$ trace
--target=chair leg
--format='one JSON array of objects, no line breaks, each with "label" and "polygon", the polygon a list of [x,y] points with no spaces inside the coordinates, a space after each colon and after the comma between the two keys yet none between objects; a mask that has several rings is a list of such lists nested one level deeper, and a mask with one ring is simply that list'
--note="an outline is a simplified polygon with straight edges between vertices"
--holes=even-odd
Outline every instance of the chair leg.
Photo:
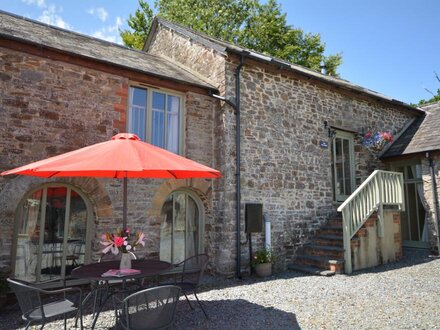
[{"label": "chair leg", "polygon": [[208,318],[209,320],[209,318],[199,299],[198,298],[197,294],[195,293],[197,292],[194,292],[194,296],[195,296],[198,303],[204,314],[207,320]]},{"label": "chair leg", "polygon": [[28,329],[30,326],[32,321],[29,321],[26,326],[25,329],[25,330],[29,330]]},{"label": "chair leg", "polygon": [[190,302],[186,293],[184,292],[183,291],[184,297],[185,295],[186,300],[189,305],[191,309],[195,309],[194,308]]}]

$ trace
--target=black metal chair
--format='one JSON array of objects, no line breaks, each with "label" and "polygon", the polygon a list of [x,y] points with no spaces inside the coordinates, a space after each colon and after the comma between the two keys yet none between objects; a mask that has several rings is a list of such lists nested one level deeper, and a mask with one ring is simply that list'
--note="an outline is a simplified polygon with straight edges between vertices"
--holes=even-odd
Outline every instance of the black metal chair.
[{"label": "black metal chair", "polygon": [[200,254],[186,259],[180,263],[174,266],[183,268],[181,272],[174,283],[174,285],[179,286],[187,301],[191,309],[194,309],[188,298],[189,293],[194,295],[206,318],[209,318],[203,306],[198,298],[197,293],[202,277],[208,263],[209,259],[208,255],[204,254]]},{"label": "black metal chair", "polygon": [[[21,280],[8,278],[9,285],[14,292],[16,296],[22,312],[22,318],[27,321],[26,330],[33,322],[42,321],[43,323],[41,329],[43,328],[49,318],[64,315],[64,328],[67,329],[67,325],[66,314],[75,312],[80,318],[80,327],[83,328],[81,298],[82,300],[82,290],[78,287],[71,287],[54,290],[48,290],[42,289],[33,284]],[[79,292],[79,299],[75,307],[75,303],[66,298],[66,292]],[[44,303],[43,302],[43,296],[49,296],[58,295],[63,294],[63,298]]]},{"label": "black metal chair", "polygon": [[173,325],[176,308],[180,295],[181,290],[178,286],[166,285],[142,290],[130,295],[123,300],[121,309],[118,316],[118,324],[122,326],[125,330],[165,329]]},{"label": "black metal chair", "polygon": [[[93,319],[95,316],[96,308],[97,304],[102,305],[102,300],[103,294],[107,295],[110,288],[110,286],[119,286],[122,284],[127,285],[127,281],[119,280],[99,281],[91,281],[91,289],[85,298],[83,302],[84,306],[89,300],[93,295]],[[99,258],[98,262],[102,262],[120,260],[121,258],[121,252],[116,255],[112,253],[108,253],[103,255]],[[116,295],[112,295],[113,306],[116,310],[116,303],[115,299],[121,301],[122,299]],[[142,286],[135,282],[128,281],[128,284],[135,284],[137,289]],[[131,252],[129,252],[132,260],[136,260],[137,258],[135,254]]]}]

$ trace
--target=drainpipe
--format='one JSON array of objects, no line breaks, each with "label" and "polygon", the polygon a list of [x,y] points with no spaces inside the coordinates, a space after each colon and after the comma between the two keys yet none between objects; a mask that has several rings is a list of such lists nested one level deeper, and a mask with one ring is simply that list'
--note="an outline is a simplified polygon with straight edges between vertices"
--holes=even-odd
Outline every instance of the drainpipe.
[{"label": "drainpipe", "polygon": [[426,155],[429,161],[430,170],[432,185],[432,191],[434,203],[434,209],[435,219],[436,231],[437,251],[437,255],[439,255],[440,253],[440,235],[439,228],[440,230],[439,217],[439,202],[438,197],[437,184],[435,174],[435,166],[431,153],[427,152]]},{"label": "drainpipe", "polygon": [[235,90],[236,96],[236,160],[236,225],[236,248],[237,252],[236,269],[236,277],[241,279],[241,212],[241,149],[240,138],[241,132],[240,109],[240,72],[244,64],[245,54],[241,53],[240,62],[236,69],[236,78],[235,82],[236,92]]},{"label": "drainpipe", "polygon": [[235,103],[228,99],[210,92],[209,95],[215,98],[223,101],[229,105],[235,110],[236,118],[236,174],[235,172],[236,181],[236,248],[237,253],[236,260],[236,277],[241,279],[241,208],[241,172],[240,167],[241,163],[240,138],[241,133],[240,104],[240,74],[241,70],[244,65],[244,61],[249,52],[244,51],[240,53],[240,62],[235,71]]}]

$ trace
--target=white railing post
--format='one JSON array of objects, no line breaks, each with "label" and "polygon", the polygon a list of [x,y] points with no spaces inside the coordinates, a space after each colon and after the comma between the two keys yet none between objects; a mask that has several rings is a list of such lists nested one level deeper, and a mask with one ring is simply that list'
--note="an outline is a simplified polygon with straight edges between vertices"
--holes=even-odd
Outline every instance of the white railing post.
[{"label": "white railing post", "polygon": [[384,233],[384,229],[383,210],[383,202],[385,197],[384,194],[384,185],[386,184],[386,180],[384,179],[385,175],[381,172],[378,172],[379,184],[379,191],[378,210],[377,214],[379,223],[378,230],[378,235],[379,237],[383,237]]},{"label": "white railing post", "polygon": [[344,267],[345,273],[350,274],[352,273],[351,251],[351,240],[349,226],[349,221],[346,221],[351,218],[348,214],[351,213],[349,206],[342,211],[343,221],[343,235],[344,257]]}]

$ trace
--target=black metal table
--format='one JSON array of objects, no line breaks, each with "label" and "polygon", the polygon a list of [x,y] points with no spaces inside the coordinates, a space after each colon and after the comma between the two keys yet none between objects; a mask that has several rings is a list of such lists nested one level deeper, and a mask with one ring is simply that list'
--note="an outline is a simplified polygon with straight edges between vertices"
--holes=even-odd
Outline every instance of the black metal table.
[{"label": "black metal table", "polygon": [[[132,269],[140,270],[140,273],[123,276],[103,276],[101,275],[111,269],[118,269],[120,264],[120,260],[109,261],[89,264],[77,268],[72,271],[71,277],[81,279],[87,279],[93,281],[97,281],[105,284],[106,292],[106,296],[100,305],[93,320],[92,329],[94,329],[97,319],[105,304],[112,295],[118,292],[124,292],[126,281],[147,278],[156,277],[172,268],[171,264],[167,262],[158,260],[141,260],[132,260]],[[119,287],[117,291],[110,289],[109,283],[110,281],[115,282],[115,280],[119,281],[121,285]],[[96,285],[83,301],[84,304],[100,287]]]}]

